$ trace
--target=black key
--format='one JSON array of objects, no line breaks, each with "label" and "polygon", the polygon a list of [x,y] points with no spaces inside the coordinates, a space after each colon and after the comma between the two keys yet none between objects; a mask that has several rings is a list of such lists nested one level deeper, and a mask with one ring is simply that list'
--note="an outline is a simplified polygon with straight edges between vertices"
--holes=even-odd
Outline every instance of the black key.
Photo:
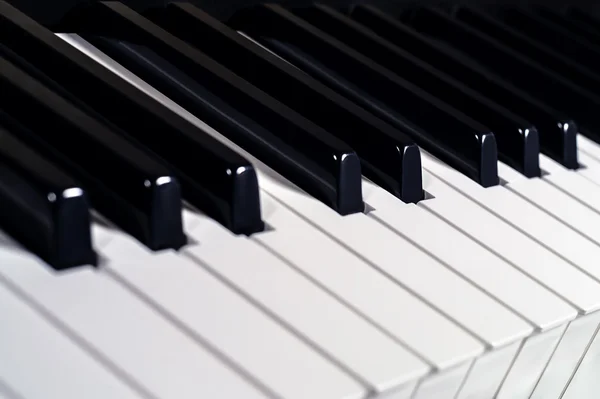
[{"label": "black key", "polygon": [[231,22],[234,26],[260,40],[267,46],[324,83],[334,88],[406,132],[422,147],[481,184],[485,187],[498,184],[496,146],[495,139],[488,129],[383,67],[375,63],[337,40],[322,32],[278,5],[268,5],[238,13]]},{"label": "black key", "polygon": [[316,27],[333,36],[390,70],[395,71],[404,78],[468,115],[472,118],[481,122],[492,129],[498,143],[499,159],[521,172],[528,177],[540,176],[539,159],[539,140],[536,128],[519,116],[489,100],[477,92],[467,87],[457,80],[415,57],[369,30],[363,26],[329,7],[320,5],[298,11],[299,15]]},{"label": "black key", "polygon": [[20,242],[23,246],[34,253],[57,270],[96,263],[96,256],[92,248],[90,217],[87,195],[75,180],[27,146],[11,132],[0,126],[0,201],[2,205],[0,211],[0,228]]},{"label": "black key", "polygon": [[452,14],[454,18],[485,34],[524,56],[531,58],[541,65],[559,74],[563,77],[580,86],[595,92],[600,92],[600,76],[584,65],[580,64],[561,53],[555,51],[545,43],[538,42],[482,12],[468,7],[461,7],[454,8]]},{"label": "black key", "polygon": [[81,182],[89,193],[93,207],[117,225],[153,250],[169,248],[179,249],[186,241],[182,226],[181,203],[179,185],[166,168],[124,139],[0,57],[0,87],[2,94],[0,98],[0,121],[35,149],[50,160],[71,173]]},{"label": "black key", "polygon": [[[116,2],[100,2],[73,12],[65,19],[64,26],[81,33],[100,34],[123,40],[129,40],[146,46],[211,92],[217,94],[235,108],[297,150],[306,158],[319,165],[325,173],[323,180],[332,196],[327,204],[343,215],[364,211],[361,188],[360,161],[350,147],[329,133],[231,72],[188,44],[172,35],[124,5]],[[307,178],[301,181],[292,181],[311,194],[323,192],[323,186],[315,187],[306,184],[316,180]],[[287,170],[278,170],[282,175],[286,176]]]},{"label": "black key", "polygon": [[364,176],[407,202],[417,202],[423,198],[419,149],[412,140],[386,123],[263,48],[235,32],[224,24],[189,3],[174,3],[164,8],[152,9],[145,15],[173,34],[193,45],[235,73],[295,110],[358,150]]},{"label": "black key", "polygon": [[[119,42],[112,39],[87,37],[93,44],[148,83],[206,122],[245,149],[253,153],[274,169],[284,171],[288,178],[307,190],[311,195],[335,208],[337,204],[338,184],[331,172],[308,158],[301,152],[258,124],[249,117],[232,107],[222,99],[202,86],[164,59],[146,47],[125,42]],[[344,184],[344,175],[342,175],[339,184]],[[360,169],[355,172],[360,174]]]},{"label": "black key", "polygon": [[597,70],[600,66],[600,48],[573,34],[566,29],[527,10],[516,8],[501,8],[493,15],[508,25],[519,30],[530,37],[543,43],[551,43],[553,48],[561,53],[564,57],[569,57],[591,69]]},{"label": "black key", "polygon": [[597,33],[600,33],[600,20],[590,12],[586,10],[583,10],[573,5],[569,5],[566,9],[565,14],[567,17],[575,21],[579,24],[584,24],[589,29]]},{"label": "black key", "polygon": [[[179,116],[86,56],[5,2],[0,0],[0,35],[3,45],[15,51],[47,76],[44,82],[48,85],[52,81],[69,91],[88,106],[87,113],[99,113],[127,134],[129,141],[135,139],[167,161],[182,186],[184,198],[193,205],[234,232],[248,234],[262,230],[264,226],[260,213],[259,189],[255,171],[249,162]],[[230,173],[239,169],[240,173]]]},{"label": "black key", "polygon": [[386,39],[424,61],[444,71],[472,89],[481,92],[487,97],[516,113],[523,115],[536,126],[540,137],[540,143],[542,152],[569,168],[574,169],[578,167],[577,156],[576,137],[578,129],[574,121],[564,116],[559,112],[503,79],[444,46],[440,45],[429,40],[421,34],[385,13],[370,6],[355,6],[352,11],[352,18]]},{"label": "black key", "polygon": [[532,60],[519,54],[502,44],[437,10],[429,8],[422,8],[413,11],[410,17],[410,25],[436,39],[444,42],[463,52],[467,56],[475,59],[490,69],[547,102],[552,106],[561,109],[576,119],[581,131],[589,135],[595,140],[600,141],[600,119],[596,117],[600,105],[600,96],[572,83],[561,76],[549,70]]},{"label": "black key", "polygon": [[580,23],[577,19],[567,16],[547,7],[534,8],[534,12],[544,18],[566,29],[573,34],[578,36],[596,45],[600,45],[600,33],[584,23]]}]

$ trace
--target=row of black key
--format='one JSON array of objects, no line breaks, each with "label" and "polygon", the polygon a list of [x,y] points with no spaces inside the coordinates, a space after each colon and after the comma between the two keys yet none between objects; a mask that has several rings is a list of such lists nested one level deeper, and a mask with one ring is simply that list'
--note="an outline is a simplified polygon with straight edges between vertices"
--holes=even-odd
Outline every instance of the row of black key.
[{"label": "row of black key", "polygon": [[[590,88],[599,81],[591,66],[570,60],[548,64],[560,58],[553,49],[539,43],[526,32],[519,32],[511,10],[497,10],[491,15],[465,8],[408,10],[394,19],[371,7],[357,6],[347,15],[322,5],[292,11],[269,4],[238,13],[226,25],[189,4],[175,4],[139,13],[118,2],[100,2],[73,9],[55,29],[78,34],[280,174],[343,215],[362,211],[361,173],[405,202],[422,200],[420,156],[415,143],[487,188],[498,183],[497,158],[529,177],[540,176],[539,149],[569,168],[578,168],[575,139],[577,128],[595,138],[593,110],[599,98]],[[262,230],[258,186],[253,166],[230,149],[97,64],[6,3],[0,1],[0,29],[3,83],[21,101],[0,103],[1,126],[24,145],[71,174],[74,188],[80,183],[89,194],[92,207],[152,249],[177,248],[186,242],[181,226],[180,188],[185,200],[236,233],[250,234]],[[94,259],[88,239],[82,260],[60,256],[60,246],[50,233],[45,250],[33,250],[58,268]],[[20,237],[14,221],[0,220],[10,226],[4,228],[33,248],[37,239]],[[29,199],[22,195],[14,206],[34,216]],[[545,23],[563,15],[531,14]],[[277,55],[234,31],[241,29]],[[61,135],[48,135],[48,124],[61,128]],[[560,97],[542,84],[545,78],[558,93]],[[594,44],[585,41],[585,47],[595,51]],[[34,108],[37,119],[27,118]],[[592,38],[592,28],[585,31]]]}]

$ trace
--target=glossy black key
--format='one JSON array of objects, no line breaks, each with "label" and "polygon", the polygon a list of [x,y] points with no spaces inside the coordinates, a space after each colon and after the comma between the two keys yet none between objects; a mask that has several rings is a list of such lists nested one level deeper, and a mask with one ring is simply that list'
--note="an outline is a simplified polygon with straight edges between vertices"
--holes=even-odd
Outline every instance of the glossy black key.
[{"label": "glossy black key", "polygon": [[[343,191],[345,182],[345,175],[341,173],[339,183],[328,169],[324,168],[287,143],[257,123],[250,117],[237,110],[161,57],[146,47],[112,39],[88,37],[88,40],[104,52],[187,110],[191,112],[230,139],[265,162],[269,166],[276,170],[284,171],[287,178],[295,182],[316,198],[339,209],[345,209],[345,203],[336,203],[338,190]],[[360,174],[360,168],[352,172]]]},{"label": "glossy black key", "polygon": [[[326,131],[233,73],[185,42],[169,33],[124,5],[116,2],[101,2],[75,11],[66,18],[64,26],[79,32],[90,34],[101,34],[123,40],[130,40],[138,44],[143,44],[211,92],[217,94],[233,107],[276,135],[280,140],[293,147],[305,157],[317,164],[325,173],[324,177],[329,192],[327,204],[342,214],[362,212],[364,208],[362,200],[360,162],[349,146]],[[324,191],[325,186],[313,187],[309,183],[316,181],[307,177],[300,181],[294,181],[284,168],[277,171],[310,193]]]},{"label": "glossy black key", "polygon": [[580,86],[596,92],[600,92],[600,75],[559,52],[555,52],[547,42],[543,43],[536,41],[482,12],[468,7],[461,6],[454,8],[452,13],[453,17],[500,42],[523,55],[532,59],[547,68],[559,74],[563,77]]},{"label": "glossy black key", "polygon": [[586,89],[576,85],[532,60],[519,54],[500,43],[459,21],[454,20],[449,16],[440,11],[429,8],[421,8],[413,11],[409,17],[410,25],[436,39],[449,44],[467,56],[475,59],[486,67],[547,102],[552,106],[560,109],[575,118],[581,131],[600,141],[600,119],[596,117],[600,106],[600,94],[590,92]]},{"label": "glossy black key", "polygon": [[586,10],[581,9],[573,5],[568,5],[565,11],[565,15],[579,24],[584,24],[589,29],[597,33],[600,33],[600,20],[590,12]]},{"label": "glossy black key", "polygon": [[591,69],[597,70],[600,66],[600,48],[589,42],[573,34],[563,27],[539,16],[528,10],[517,8],[502,8],[493,15],[505,23],[519,30],[530,37],[542,43],[551,43],[553,48],[561,53],[564,57],[569,57],[586,66]]},{"label": "glossy black key", "polygon": [[13,133],[0,126],[0,210],[0,228],[13,237],[25,247],[57,270],[96,263],[96,256],[92,248],[89,205],[86,193],[76,181],[25,144]]},{"label": "glossy black key", "polygon": [[35,149],[59,166],[73,174],[84,186],[89,193],[93,207],[125,231],[152,249],[180,248],[186,241],[182,228],[181,203],[179,185],[166,168],[105,126],[0,57],[0,87],[2,94],[0,98],[0,121]]},{"label": "glossy black key", "polygon": [[534,12],[538,15],[566,29],[570,32],[596,45],[600,45],[600,33],[584,23],[580,23],[577,19],[572,18],[547,7],[539,7],[534,9]]},{"label": "glossy black key", "polygon": [[364,176],[407,202],[417,202],[423,198],[419,149],[412,140],[386,123],[263,48],[242,36],[219,21],[189,3],[174,3],[166,7],[150,10],[145,15],[173,34],[193,45],[229,69],[324,128],[358,150]]},{"label": "glossy black key", "polygon": [[319,5],[311,8],[299,10],[298,14],[318,28],[342,41],[391,71],[395,71],[404,78],[439,98],[472,118],[481,122],[492,129],[498,143],[499,159],[529,177],[540,176],[539,159],[539,143],[538,134],[534,126],[519,116],[491,101],[445,73],[424,62],[379,36],[365,27],[327,6]]},{"label": "glossy black key", "polygon": [[373,7],[360,5],[353,8],[351,17],[397,46],[459,80],[472,89],[480,92],[497,103],[517,114],[521,114],[535,125],[539,133],[542,152],[569,168],[574,169],[578,167],[576,141],[577,127],[574,121],[513,85],[508,81],[503,79],[444,46],[429,40],[424,36],[389,15]]},{"label": "glossy black key", "polygon": [[407,133],[423,148],[437,156],[455,168],[486,187],[497,184],[497,158],[495,138],[488,129],[383,67],[277,5],[269,5],[247,10],[237,15],[231,22],[235,28],[247,33],[324,83],[336,89]]},{"label": "glossy black key", "polygon": [[184,198],[193,205],[234,232],[248,234],[262,230],[264,226],[260,213],[259,189],[255,171],[249,162],[173,112],[123,80],[5,2],[0,0],[0,30],[1,44],[15,51],[47,76],[45,83],[50,85],[52,81],[74,95],[88,106],[88,113],[98,113],[125,132],[130,140],[135,139],[167,161],[182,186]]}]

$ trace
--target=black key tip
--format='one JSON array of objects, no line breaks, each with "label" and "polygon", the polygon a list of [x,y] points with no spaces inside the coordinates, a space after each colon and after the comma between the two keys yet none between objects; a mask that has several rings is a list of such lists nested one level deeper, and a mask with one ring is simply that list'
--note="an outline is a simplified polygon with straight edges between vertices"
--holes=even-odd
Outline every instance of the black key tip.
[{"label": "black key tip", "polygon": [[187,243],[187,239],[183,231],[181,191],[178,181],[173,176],[161,176],[152,181],[149,179],[144,181],[144,185],[148,190],[148,194],[150,198],[149,206],[152,207],[149,220],[150,225],[146,232],[146,236],[143,242],[152,250],[175,249],[179,249]]},{"label": "black key tip", "polygon": [[238,234],[250,235],[264,230],[264,223],[261,216],[260,199],[260,192],[256,172],[250,164],[246,166],[239,166],[236,171],[232,171],[233,185],[232,204],[230,218],[227,226],[233,233]]},{"label": "black key tip", "polygon": [[491,133],[486,134],[481,134],[479,137],[480,141],[480,159],[479,182],[483,187],[491,187],[499,184],[498,171],[498,159],[497,146],[495,136]]},{"label": "black key tip", "polygon": [[403,162],[402,169],[401,189],[400,198],[407,203],[416,203],[420,201],[424,198],[424,194],[422,186],[422,172],[420,151],[418,146],[413,144],[414,145],[408,145],[401,149],[403,151],[402,158]]},{"label": "black key tip", "polygon": [[533,127],[523,129],[519,129],[522,133],[523,137],[524,153],[523,151],[523,168],[522,173],[527,177],[539,177],[541,174],[539,163],[540,145],[539,135],[537,129]]},{"label": "black key tip", "polygon": [[364,206],[362,195],[362,180],[360,160],[356,154],[352,152],[347,152],[336,156],[336,160],[339,170],[338,179],[337,212],[342,215],[363,212]]}]

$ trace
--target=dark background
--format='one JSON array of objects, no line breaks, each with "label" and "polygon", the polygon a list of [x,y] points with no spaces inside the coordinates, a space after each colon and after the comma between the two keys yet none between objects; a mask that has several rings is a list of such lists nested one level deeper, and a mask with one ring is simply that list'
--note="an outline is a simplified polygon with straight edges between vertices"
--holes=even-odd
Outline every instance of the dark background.
[{"label": "dark background", "polygon": [[[49,26],[55,24],[70,8],[79,3],[90,2],[90,0],[6,0],[40,22]],[[265,2],[280,3],[292,6],[301,6],[310,4],[315,1],[296,0],[191,0],[189,1],[199,6],[205,11],[220,19],[225,20],[238,9]],[[517,4],[533,4],[550,6],[560,8],[570,5],[576,5],[588,10],[594,14],[600,16],[600,0],[533,0],[529,1],[507,0],[457,0],[452,3],[483,5],[487,6]],[[341,9],[346,8],[352,4],[365,3],[376,5],[381,8],[393,12],[403,7],[417,4],[421,5],[430,4],[448,3],[449,1],[423,0],[320,0],[319,3],[328,4]],[[138,10],[148,7],[167,4],[173,0],[121,0],[125,3]]]}]

